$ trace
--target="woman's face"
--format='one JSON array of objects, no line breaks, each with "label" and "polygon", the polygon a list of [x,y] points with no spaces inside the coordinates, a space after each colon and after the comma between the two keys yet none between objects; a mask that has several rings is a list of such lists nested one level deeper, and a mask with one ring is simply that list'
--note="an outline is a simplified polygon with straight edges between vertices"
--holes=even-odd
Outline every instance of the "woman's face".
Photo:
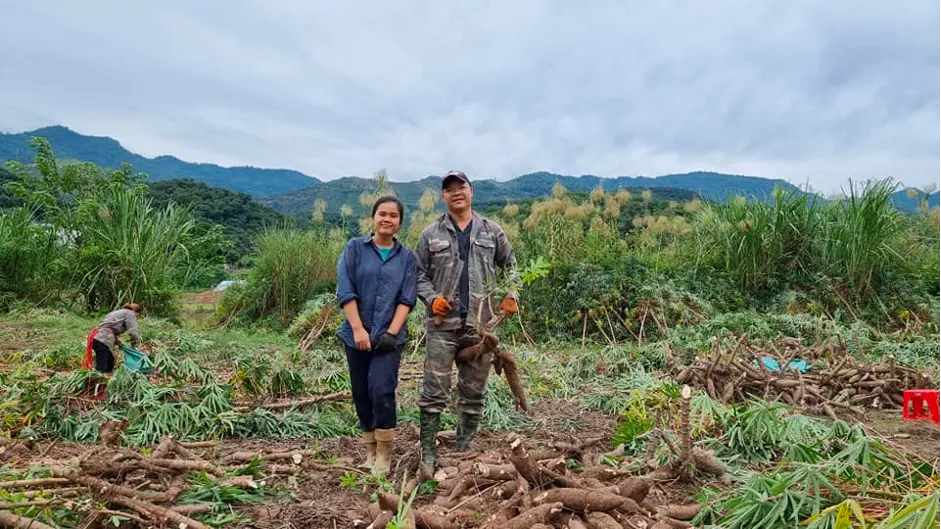
[{"label": "woman's face", "polygon": [[386,202],[379,205],[373,217],[374,226],[376,234],[393,236],[398,232],[401,225],[401,219],[398,207],[394,202]]}]

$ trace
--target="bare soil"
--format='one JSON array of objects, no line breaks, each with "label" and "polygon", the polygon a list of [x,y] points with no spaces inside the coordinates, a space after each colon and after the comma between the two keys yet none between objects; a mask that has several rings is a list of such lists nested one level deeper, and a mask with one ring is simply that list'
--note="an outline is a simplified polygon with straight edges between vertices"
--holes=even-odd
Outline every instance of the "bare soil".
[{"label": "bare soil", "polygon": [[925,461],[930,463],[939,461],[939,451],[941,451],[941,430],[939,426],[930,421],[915,421],[902,419],[902,409],[896,410],[874,410],[867,413],[863,424],[884,438],[889,445],[913,453]]}]

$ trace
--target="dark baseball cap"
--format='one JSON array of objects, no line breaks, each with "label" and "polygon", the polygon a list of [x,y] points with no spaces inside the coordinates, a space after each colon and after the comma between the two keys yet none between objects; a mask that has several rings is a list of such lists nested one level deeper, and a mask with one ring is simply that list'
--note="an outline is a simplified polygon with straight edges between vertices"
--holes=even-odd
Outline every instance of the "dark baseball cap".
[{"label": "dark baseball cap", "polygon": [[442,178],[441,184],[443,189],[454,179],[459,180],[469,185],[470,185],[470,180],[464,172],[460,171],[448,171]]}]

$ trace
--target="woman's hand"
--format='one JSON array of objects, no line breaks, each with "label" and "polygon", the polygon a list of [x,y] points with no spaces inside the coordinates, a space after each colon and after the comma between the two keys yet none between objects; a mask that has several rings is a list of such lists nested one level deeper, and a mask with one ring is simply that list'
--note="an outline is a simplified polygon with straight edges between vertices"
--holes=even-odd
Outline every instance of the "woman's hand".
[{"label": "woman's hand", "polygon": [[395,351],[396,345],[396,336],[395,336],[388,332],[387,332],[378,338],[375,348],[375,353],[380,354],[387,353]]},{"label": "woman's hand", "polygon": [[356,346],[358,350],[365,351],[371,351],[371,346],[369,334],[362,326],[358,328],[353,330],[353,335]]}]

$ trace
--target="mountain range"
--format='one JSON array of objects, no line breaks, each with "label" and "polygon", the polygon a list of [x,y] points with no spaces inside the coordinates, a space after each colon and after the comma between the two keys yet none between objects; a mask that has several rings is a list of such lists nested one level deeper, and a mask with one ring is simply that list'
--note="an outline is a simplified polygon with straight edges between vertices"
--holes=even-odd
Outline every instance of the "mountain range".
[{"label": "mountain range", "polygon": [[[223,167],[216,164],[187,162],[173,156],[146,157],[128,151],[114,138],[84,135],[63,126],[53,126],[20,133],[0,133],[0,161],[13,160],[30,163],[34,153],[27,143],[32,136],[42,136],[50,142],[57,156],[62,159],[88,161],[102,166],[115,168],[127,161],[137,171],[148,174],[150,180],[193,179],[211,186],[249,194],[256,200],[282,212],[293,213],[310,211],[316,199],[324,199],[328,205],[328,212],[337,212],[343,203],[357,207],[360,193],[375,189],[375,181],[367,178],[347,177],[323,181],[295,170],[249,167]],[[472,179],[475,191],[475,201],[486,203],[542,197],[549,194],[554,184],[560,183],[572,192],[587,192],[601,184],[605,190],[624,188],[657,188],[660,195],[684,201],[697,195],[707,199],[721,201],[732,195],[741,195],[761,199],[769,197],[777,186],[797,191],[794,185],[779,179],[698,171],[652,177],[645,176],[606,178],[590,175],[570,176],[544,172],[535,172],[504,181]],[[423,179],[406,182],[391,182],[392,187],[400,198],[409,205],[415,204],[425,188],[439,189],[439,176],[429,176]],[[898,208],[912,211],[918,208],[918,201],[910,197],[902,189],[893,198]],[[929,205],[938,206],[938,192],[929,197]]]}]

